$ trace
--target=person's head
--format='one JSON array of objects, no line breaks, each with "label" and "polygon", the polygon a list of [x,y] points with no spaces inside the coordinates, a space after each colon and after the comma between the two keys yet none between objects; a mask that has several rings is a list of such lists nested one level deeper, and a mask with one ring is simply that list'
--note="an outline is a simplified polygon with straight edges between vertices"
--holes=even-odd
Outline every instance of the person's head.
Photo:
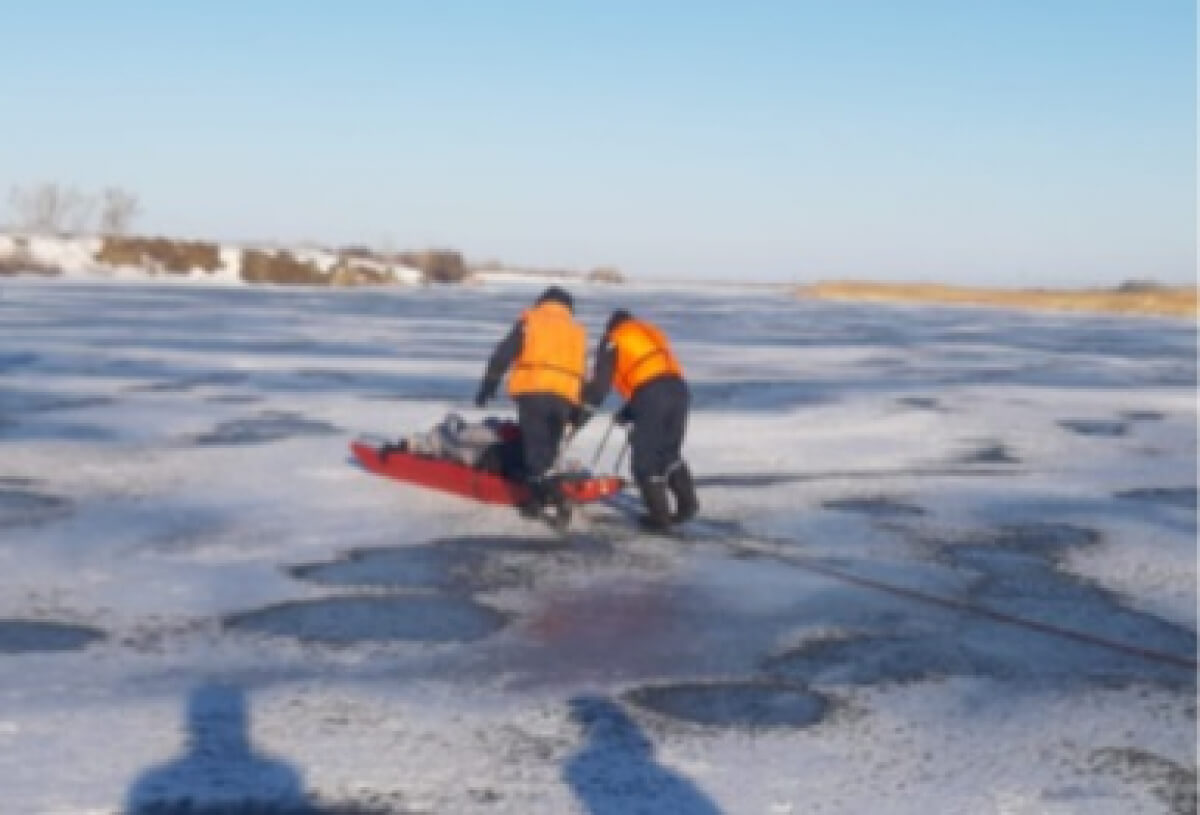
[{"label": "person's head", "polygon": [[628,311],[624,309],[618,309],[613,311],[606,326],[605,333],[609,334],[621,324],[633,318],[632,314]]},{"label": "person's head", "polygon": [[570,293],[558,286],[551,286],[544,291],[539,297],[537,301],[538,305],[548,302],[556,302],[566,306],[569,310],[573,311],[573,299]]}]

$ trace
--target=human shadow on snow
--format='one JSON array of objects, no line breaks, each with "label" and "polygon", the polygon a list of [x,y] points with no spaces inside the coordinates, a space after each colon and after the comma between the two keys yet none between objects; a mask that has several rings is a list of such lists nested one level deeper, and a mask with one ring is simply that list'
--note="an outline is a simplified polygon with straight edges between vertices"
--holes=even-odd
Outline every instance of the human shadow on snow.
[{"label": "human shadow on snow", "polygon": [[637,724],[621,706],[608,698],[596,696],[580,696],[569,701],[571,718],[582,730],[587,742],[563,767],[563,777],[589,815],[629,815],[633,813],[687,813],[691,815],[720,815],[721,809],[687,777],[658,763],[655,757],[653,744]]},{"label": "human shadow on snow", "polygon": [[256,752],[250,736],[250,717],[243,688],[209,681],[194,688],[188,702],[188,751],[179,757],[145,771],[130,786],[122,815],[385,815],[389,811],[357,804],[326,804],[315,801],[304,792],[301,771],[282,759]]}]

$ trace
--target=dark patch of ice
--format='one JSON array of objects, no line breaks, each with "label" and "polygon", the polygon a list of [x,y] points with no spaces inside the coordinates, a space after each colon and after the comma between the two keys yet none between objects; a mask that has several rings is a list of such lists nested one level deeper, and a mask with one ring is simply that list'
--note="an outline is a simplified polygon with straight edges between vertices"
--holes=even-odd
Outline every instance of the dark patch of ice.
[{"label": "dark patch of ice", "polygon": [[876,517],[895,517],[925,515],[925,510],[917,506],[900,502],[884,496],[874,497],[835,499],[823,502],[822,506],[827,509],[856,512],[862,513]]},{"label": "dark patch of ice", "polygon": [[84,441],[88,442],[109,441],[118,437],[118,433],[113,429],[94,424],[56,421],[28,416],[19,421],[7,421],[0,416],[0,440],[7,439],[24,442],[43,439],[56,442],[67,441]]},{"label": "dark patch of ice", "polygon": [[332,562],[301,564],[288,570],[296,578],[324,585],[384,588],[423,588],[447,591],[473,591],[521,582],[523,575],[510,564],[505,563],[506,555],[523,554],[542,556],[564,549],[560,541],[501,536],[481,536],[440,539],[426,544],[357,549]]},{"label": "dark patch of ice", "polygon": [[898,403],[904,406],[917,409],[932,410],[942,410],[939,399],[932,397],[909,396],[911,397],[903,397],[897,400]]},{"label": "dark patch of ice", "polygon": [[637,688],[626,693],[624,699],[633,704],[675,719],[698,724],[722,727],[754,729],[783,728],[803,728],[819,723],[832,707],[829,699],[798,684],[771,680],[748,680],[744,681],[685,683]]},{"label": "dark patch of ice", "polygon": [[1031,521],[1027,522],[1000,525],[986,533],[983,537],[988,546],[1005,548],[1057,557],[1070,548],[1092,545],[1100,541],[1100,534],[1094,529],[1064,523]]},{"label": "dark patch of ice", "polygon": [[1113,495],[1118,498],[1171,506],[1194,510],[1197,509],[1197,487],[1173,487],[1139,488],[1117,492]]},{"label": "dark patch of ice", "polygon": [[0,415],[7,414],[14,415],[43,413],[49,411],[72,410],[107,405],[113,403],[113,399],[105,396],[60,394],[0,388]]},{"label": "dark patch of ice", "polygon": [[388,596],[350,596],[284,603],[226,617],[223,624],[229,629],[298,639],[302,641],[336,645],[351,645],[361,643],[405,642],[435,643],[475,641],[488,636],[508,624],[507,615],[459,596],[392,595]]},{"label": "dark patch of ice", "polygon": [[97,629],[73,624],[13,619],[1,619],[0,624],[0,654],[12,654],[71,651],[81,650],[94,642],[104,639],[105,635]]},{"label": "dark patch of ice", "polygon": [[62,497],[16,486],[16,487],[0,487],[0,528],[35,525],[63,516],[69,511],[71,504],[69,500]]},{"label": "dark patch of ice", "polygon": [[336,369],[302,369],[297,372],[297,376],[315,381],[328,382],[335,384],[342,385],[355,381],[358,378],[356,374],[347,371]]},{"label": "dark patch of ice", "polygon": [[1060,426],[1077,434],[1091,436],[1118,437],[1128,435],[1128,425],[1125,421],[1111,420],[1083,419],[1063,419],[1057,422]]},{"label": "dark patch of ice", "polygon": [[132,386],[129,391],[158,392],[176,392],[189,391],[204,386],[237,385],[247,380],[248,376],[245,372],[229,371],[216,371],[177,378],[172,378],[148,384]]},{"label": "dark patch of ice", "polygon": [[31,364],[38,360],[38,355],[30,352],[12,352],[6,353],[0,352],[0,372],[4,372],[19,367]]},{"label": "dark patch of ice", "polygon": [[[1077,632],[1082,639],[1056,637],[1056,647],[1042,647],[1036,659],[1031,645],[1026,656],[1008,653],[1006,672],[1011,675],[1072,675],[1102,680],[1131,681],[1142,679],[1194,686],[1196,673],[1167,662],[1137,655],[1141,649],[1172,655],[1182,660],[1194,660],[1197,647],[1196,632],[1145,612],[1127,607],[1116,594],[1059,568],[1070,548],[1099,544],[1100,536],[1092,529],[1057,523],[1030,523],[1003,526],[973,541],[942,546],[938,558],[957,569],[967,569],[978,575],[965,592],[970,604],[1065,631]],[[1002,641],[994,638],[987,646],[998,650]]]},{"label": "dark patch of ice", "polygon": [[403,815],[412,810],[367,804],[275,803],[252,800],[207,802],[200,796],[181,795],[175,798],[136,805],[122,815]]},{"label": "dark patch of ice", "polygon": [[325,421],[308,418],[298,413],[287,411],[265,411],[255,416],[222,422],[213,430],[195,437],[195,444],[207,446],[253,444],[268,443],[298,436],[327,435],[341,432],[340,428]]},{"label": "dark patch of ice", "polygon": [[1001,661],[984,651],[976,649],[968,642],[956,641],[949,637],[856,636],[843,638],[819,639],[765,660],[762,667],[768,673],[798,681],[858,685],[874,685],[915,682],[933,678],[952,676],[1000,676],[1007,673]]},{"label": "dark patch of ice", "polygon": [[248,404],[257,403],[263,401],[263,397],[255,394],[237,393],[231,393],[227,394],[220,394],[212,396],[206,398],[205,401],[218,404]]},{"label": "dark patch of ice", "polygon": [[1013,455],[1004,444],[997,443],[982,447],[959,458],[958,462],[966,464],[1009,464],[1020,463],[1020,459]]},{"label": "dark patch of ice", "polygon": [[1158,421],[1163,419],[1167,416],[1162,412],[1149,410],[1130,410],[1121,413],[1121,417],[1128,421]]}]

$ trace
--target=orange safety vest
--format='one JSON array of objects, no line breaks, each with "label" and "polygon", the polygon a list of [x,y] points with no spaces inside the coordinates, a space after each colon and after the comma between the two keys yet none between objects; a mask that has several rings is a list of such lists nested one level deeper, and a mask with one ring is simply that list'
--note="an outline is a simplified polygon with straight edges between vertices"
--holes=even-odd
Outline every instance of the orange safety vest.
[{"label": "orange safety vest", "polygon": [[560,395],[578,406],[580,401],[586,361],[586,335],[584,327],[576,322],[567,306],[553,301],[548,301],[527,310],[522,316],[524,325],[522,351],[514,363],[508,382],[508,391],[511,396],[533,393],[548,393]]},{"label": "orange safety vest", "polygon": [[683,378],[683,372],[663,333],[655,326],[647,322],[631,319],[619,324],[608,336],[616,348],[617,356],[614,373],[614,385],[624,399],[629,400],[639,387],[649,381],[663,375],[673,375]]}]

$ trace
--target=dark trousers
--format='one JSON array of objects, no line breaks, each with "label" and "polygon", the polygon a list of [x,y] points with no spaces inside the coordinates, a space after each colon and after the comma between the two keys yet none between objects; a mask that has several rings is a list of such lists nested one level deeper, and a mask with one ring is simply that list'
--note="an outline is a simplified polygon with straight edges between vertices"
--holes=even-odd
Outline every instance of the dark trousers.
[{"label": "dark trousers", "polygon": [[631,441],[633,477],[639,482],[652,477],[664,477],[670,467],[680,460],[690,405],[690,392],[683,380],[674,376],[663,376],[643,385],[635,391],[629,403],[633,422]]},{"label": "dark trousers", "polygon": [[573,405],[566,399],[555,394],[524,394],[515,398],[524,451],[526,472],[529,479],[535,479],[544,476],[555,463],[566,424]]}]

